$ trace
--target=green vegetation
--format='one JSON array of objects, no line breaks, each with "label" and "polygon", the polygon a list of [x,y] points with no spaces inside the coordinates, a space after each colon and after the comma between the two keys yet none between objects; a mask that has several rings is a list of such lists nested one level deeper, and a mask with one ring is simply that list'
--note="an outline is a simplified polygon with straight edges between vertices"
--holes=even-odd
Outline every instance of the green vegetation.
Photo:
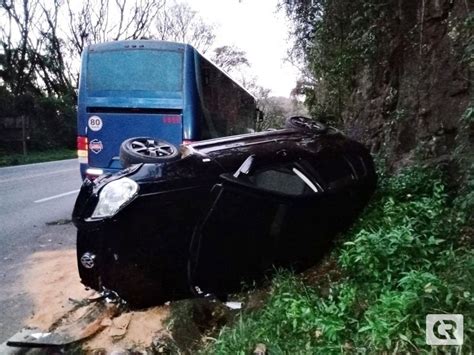
[{"label": "green vegetation", "polygon": [[342,113],[349,97],[355,88],[355,74],[361,71],[365,64],[375,64],[377,58],[386,50],[385,44],[390,42],[393,36],[389,21],[394,15],[397,5],[393,2],[350,0],[318,0],[312,1],[294,0],[283,0],[282,4],[288,16],[293,23],[293,29],[292,33],[295,40],[295,46],[290,52],[290,57],[297,62],[303,62],[306,69],[305,76],[301,78],[298,88],[301,93],[305,95],[306,104],[312,116],[336,124],[340,122]]},{"label": "green vegetation", "polygon": [[[444,1],[445,7],[439,6],[429,2],[408,2],[371,0],[281,0],[280,5],[285,11],[292,24],[292,34],[295,44],[289,52],[290,59],[301,66],[302,72],[296,90],[305,96],[305,102],[312,117],[335,124],[341,124],[349,118],[361,114],[352,110],[360,105],[379,96],[384,96],[383,113],[389,115],[395,111],[405,107],[411,100],[405,100],[402,93],[409,96],[407,87],[399,84],[406,76],[399,72],[403,67],[406,71],[416,61],[419,69],[408,72],[407,79],[417,82],[427,75],[432,75],[424,65],[440,40],[433,32],[432,26],[438,26],[448,31],[452,47],[449,56],[464,65],[466,70],[473,69],[473,52],[474,46],[472,32],[474,24],[474,12],[467,4]],[[432,19],[430,13],[434,7],[448,17],[436,25],[429,23]],[[436,54],[434,62],[443,61],[442,57],[447,54],[445,49]],[[443,117],[435,119],[441,121]]]},{"label": "green vegetation", "polygon": [[26,164],[51,161],[65,159],[70,159],[76,157],[76,151],[69,149],[53,149],[55,150],[39,151],[31,152],[27,155],[17,154],[8,154],[0,152],[0,166],[6,166]]},{"label": "green vegetation", "polygon": [[448,193],[440,175],[424,169],[410,169],[394,177],[381,176],[379,188],[371,204],[355,226],[341,238],[328,260],[312,272],[318,274],[318,282],[311,282],[287,272],[279,272],[271,287],[269,300],[263,308],[253,313],[243,313],[234,325],[223,328],[217,340],[203,351],[211,353],[248,354],[259,343],[264,343],[270,353],[324,353],[389,351],[394,352],[430,352],[432,347],[425,345],[425,316],[430,313],[460,313],[464,315],[464,352],[473,351],[474,321],[472,307],[474,300],[474,254],[470,245],[468,221],[470,217],[469,210],[460,207],[473,204],[465,198],[454,198]]},{"label": "green vegetation", "polygon": [[[22,150],[21,116],[25,118],[25,133],[27,146],[29,151],[40,151],[49,150],[55,148],[67,148],[71,149],[75,147],[76,129],[76,114],[73,97],[65,95],[59,98],[55,97],[50,97],[40,94],[34,94],[27,93],[15,95],[11,92],[0,85],[0,125],[4,130],[0,139],[0,149],[11,153]],[[0,57],[0,67],[2,65]]]}]

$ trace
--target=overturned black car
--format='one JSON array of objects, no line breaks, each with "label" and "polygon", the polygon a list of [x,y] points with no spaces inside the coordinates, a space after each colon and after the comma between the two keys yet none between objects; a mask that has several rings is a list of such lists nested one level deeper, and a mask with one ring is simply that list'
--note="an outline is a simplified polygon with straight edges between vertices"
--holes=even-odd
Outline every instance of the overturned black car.
[{"label": "overturned black car", "polygon": [[121,156],[130,166],[116,174],[102,176],[93,182],[85,180],[77,200],[73,214],[73,220],[78,229],[77,240],[78,267],[82,283],[99,291],[112,290],[132,306],[142,307],[205,293],[221,295],[240,290],[243,282],[259,280],[276,266],[289,267],[299,271],[315,263],[336,234],[349,226],[367,203],[377,184],[373,162],[367,150],[360,144],[347,138],[337,130],[299,117],[288,119],[286,129],[234,136],[197,142],[178,148],[150,138],[136,138],[123,142]]}]

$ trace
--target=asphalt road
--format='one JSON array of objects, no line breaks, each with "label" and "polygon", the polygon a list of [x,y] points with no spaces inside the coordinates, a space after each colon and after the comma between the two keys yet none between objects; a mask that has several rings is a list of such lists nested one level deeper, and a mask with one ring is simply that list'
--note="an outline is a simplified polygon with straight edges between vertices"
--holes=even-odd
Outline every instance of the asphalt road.
[{"label": "asphalt road", "polygon": [[31,314],[32,306],[27,294],[21,292],[20,275],[25,265],[25,260],[33,253],[40,250],[54,250],[64,248],[73,248],[75,241],[75,231],[70,221],[72,210],[81,182],[78,163],[76,159],[11,167],[0,168],[0,324],[0,344],[21,328],[24,320]]}]

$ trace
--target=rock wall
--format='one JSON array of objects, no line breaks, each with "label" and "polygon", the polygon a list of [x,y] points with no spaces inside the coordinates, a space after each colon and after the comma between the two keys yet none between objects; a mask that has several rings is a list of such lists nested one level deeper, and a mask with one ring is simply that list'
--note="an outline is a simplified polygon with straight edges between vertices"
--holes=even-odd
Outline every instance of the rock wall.
[{"label": "rock wall", "polygon": [[395,169],[419,159],[430,162],[453,162],[454,152],[465,155],[474,154],[473,147],[474,128],[473,121],[465,118],[468,107],[472,105],[472,86],[470,82],[473,50],[469,53],[468,45],[470,41],[472,47],[472,28],[467,25],[470,9],[474,9],[472,1],[464,0],[394,0],[388,21],[379,24],[383,38],[378,38],[375,63],[368,63],[355,75],[354,88],[343,117],[345,129],[349,135],[366,143],[374,153],[381,152],[391,167]]}]

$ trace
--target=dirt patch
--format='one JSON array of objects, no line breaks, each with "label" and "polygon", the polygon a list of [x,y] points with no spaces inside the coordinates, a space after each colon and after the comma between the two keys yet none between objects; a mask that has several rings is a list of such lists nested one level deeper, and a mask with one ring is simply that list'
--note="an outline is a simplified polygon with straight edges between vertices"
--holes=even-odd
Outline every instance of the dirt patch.
[{"label": "dirt patch", "polygon": [[126,312],[121,314],[117,317],[113,318],[105,329],[84,343],[81,348],[89,350],[98,349],[103,349],[107,352],[125,350],[141,350],[159,347],[159,343],[165,338],[169,336],[164,323],[169,314],[169,309],[167,305],[160,307],[155,307],[142,311]]},{"label": "dirt patch", "polygon": [[[77,270],[75,250],[61,250],[59,251],[43,251],[33,254],[27,261],[27,265],[22,274],[23,287],[34,303],[34,311],[31,317],[25,321],[27,326],[37,327],[45,331],[56,329],[58,325],[73,322],[84,314],[86,307],[80,305],[99,295],[94,291],[87,291],[80,282]],[[158,340],[168,336],[164,324],[165,319],[169,316],[169,306],[162,306],[134,312],[123,312],[115,317],[108,317],[102,321],[102,330],[79,346],[84,349],[101,349],[100,352],[107,353],[117,350],[142,350],[155,347]]]},{"label": "dirt patch", "polygon": [[27,325],[37,327],[43,330],[48,330],[56,321],[77,308],[75,303],[69,299],[77,300],[86,299],[94,295],[95,291],[86,291],[84,287],[80,282],[77,271],[75,250],[66,250],[64,251],[43,251],[35,253],[28,258],[27,265],[22,274],[23,286],[25,290],[34,303],[34,311],[32,315],[26,322]]},{"label": "dirt patch", "polygon": [[336,260],[331,256],[333,255],[328,255],[316,265],[303,272],[301,275],[302,279],[305,283],[314,287],[319,291],[322,296],[329,296],[330,285],[336,281],[341,279],[342,275],[342,272],[339,267]]}]

